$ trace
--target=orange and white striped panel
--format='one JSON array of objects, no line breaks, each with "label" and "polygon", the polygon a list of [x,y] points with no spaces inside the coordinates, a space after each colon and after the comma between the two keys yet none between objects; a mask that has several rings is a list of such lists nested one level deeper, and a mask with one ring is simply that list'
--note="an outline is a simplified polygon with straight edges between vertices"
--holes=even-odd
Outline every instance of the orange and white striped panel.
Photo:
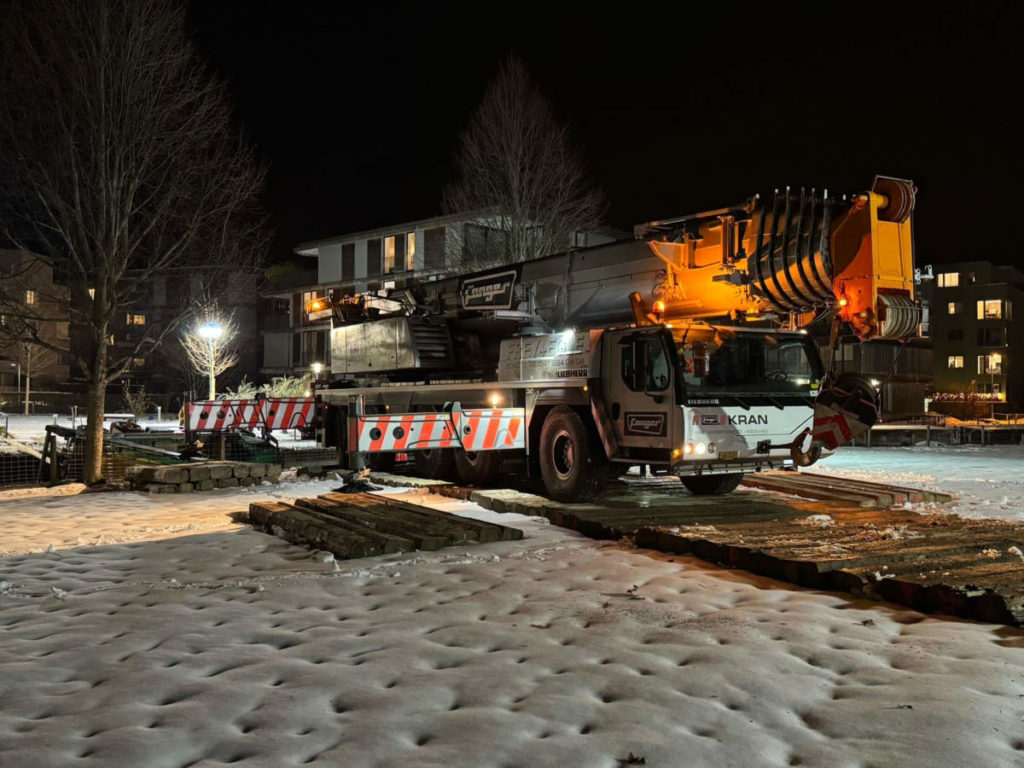
[{"label": "orange and white striped panel", "polygon": [[379,414],[366,415],[350,419],[349,440],[349,450],[368,453],[387,452],[402,452],[418,450],[457,447],[459,443],[448,412],[432,412],[431,413]]},{"label": "orange and white striped panel", "polygon": [[239,399],[235,400],[198,401],[186,404],[186,421],[190,430],[209,431],[245,428],[250,429],[257,428],[262,421],[261,401],[253,399]]},{"label": "orange and white striped panel", "polygon": [[484,409],[461,410],[456,406],[451,415],[452,421],[456,428],[462,447],[467,451],[509,450],[525,448],[525,408]]},{"label": "orange and white striped panel", "polygon": [[315,405],[313,398],[268,398],[263,401],[263,413],[265,428],[273,430],[288,430],[309,425],[313,421]]}]

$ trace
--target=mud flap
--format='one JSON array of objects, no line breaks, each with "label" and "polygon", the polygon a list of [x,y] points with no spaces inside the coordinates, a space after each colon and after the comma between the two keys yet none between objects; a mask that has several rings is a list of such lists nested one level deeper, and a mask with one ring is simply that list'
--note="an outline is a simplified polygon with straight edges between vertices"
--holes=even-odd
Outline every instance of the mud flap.
[{"label": "mud flap", "polygon": [[818,395],[815,405],[813,435],[814,441],[819,441],[829,450],[850,442],[858,436],[867,432],[878,420],[878,398],[875,390],[867,379],[853,374],[843,374],[833,384]]}]

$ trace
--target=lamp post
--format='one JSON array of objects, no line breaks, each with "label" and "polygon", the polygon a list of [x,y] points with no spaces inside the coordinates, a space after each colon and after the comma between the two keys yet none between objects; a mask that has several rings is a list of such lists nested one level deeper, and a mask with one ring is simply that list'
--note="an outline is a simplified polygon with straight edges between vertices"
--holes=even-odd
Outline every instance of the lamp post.
[{"label": "lamp post", "polygon": [[208,371],[209,393],[208,400],[215,400],[215,378],[216,348],[217,342],[223,334],[223,329],[221,325],[215,321],[208,321],[198,326],[197,335],[209,343],[209,367]]}]

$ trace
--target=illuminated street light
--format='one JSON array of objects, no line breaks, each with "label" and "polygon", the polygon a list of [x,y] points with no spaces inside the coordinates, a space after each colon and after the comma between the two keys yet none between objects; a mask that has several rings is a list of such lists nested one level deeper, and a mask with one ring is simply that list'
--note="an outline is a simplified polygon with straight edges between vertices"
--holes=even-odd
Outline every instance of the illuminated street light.
[{"label": "illuminated street light", "polygon": [[319,362],[314,362],[312,365],[312,370],[316,378],[319,379],[321,373],[323,369],[323,364]]},{"label": "illuminated street light", "polygon": [[209,347],[207,375],[208,379],[208,400],[214,400],[216,396],[216,369],[215,362],[217,358],[217,344],[224,334],[224,330],[220,323],[213,321],[208,321],[199,325],[197,329],[197,335],[208,342]]}]

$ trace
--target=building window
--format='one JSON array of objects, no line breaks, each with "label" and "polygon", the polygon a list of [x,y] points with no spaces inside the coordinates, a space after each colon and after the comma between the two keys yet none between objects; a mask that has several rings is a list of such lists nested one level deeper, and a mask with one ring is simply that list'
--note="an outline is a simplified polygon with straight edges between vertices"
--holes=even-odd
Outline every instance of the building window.
[{"label": "building window", "polygon": [[25,291],[25,304],[32,305],[36,303],[36,292],[30,289]]},{"label": "building window", "polygon": [[414,231],[406,234],[406,270],[410,271],[414,270],[415,266],[416,235]]},{"label": "building window", "polygon": [[145,357],[134,357],[132,361],[132,365],[136,368],[142,368],[145,364]]},{"label": "building window", "polygon": [[947,311],[949,315],[955,315],[959,313],[962,305],[958,302],[948,302]]},{"label": "building window", "polygon": [[986,374],[1001,375],[1003,372],[1003,356],[997,352],[990,355],[979,355],[977,358],[977,374]]},{"label": "building window", "polygon": [[940,273],[938,276],[938,287],[957,287],[959,284],[959,273],[954,272],[952,273]]},{"label": "building window", "polygon": [[95,288],[89,288],[88,293],[91,301],[95,298]]},{"label": "building window", "polygon": [[947,341],[962,341],[964,337],[963,329],[950,329],[947,333]]},{"label": "building window", "polygon": [[964,360],[963,356],[948,356],[948,368],[964,368]]},{"label": "building window", "polygon": [[384,237],[384,274],[389,274],[395,271],[395,236]]},{"label": "building window", "polygon": [[381,240],[377,238],[366,240],[367,260],[367,277],[371,278],[380,276],[382,264],[381,259]]},{"label": "building window", "polygon": [[977,319],[999,319],[1003,316],[1001,300],[979,300],[977,303]]},{"label": "building window", "polygon": [[997,327],[993,328],[979,328],[977,331],[977,346],[1002,346],[1006,344],[1005,327]]},{"label": "building window", "polygon": [[126,325],[133,326],[146,326],[146,314],[131,313],[126,314]]},{"label": "building window", "polygon": [[351,281],[355,279],[355,243],[347,243],[342,245],[342,267],[341,278],[345,281]]}]

